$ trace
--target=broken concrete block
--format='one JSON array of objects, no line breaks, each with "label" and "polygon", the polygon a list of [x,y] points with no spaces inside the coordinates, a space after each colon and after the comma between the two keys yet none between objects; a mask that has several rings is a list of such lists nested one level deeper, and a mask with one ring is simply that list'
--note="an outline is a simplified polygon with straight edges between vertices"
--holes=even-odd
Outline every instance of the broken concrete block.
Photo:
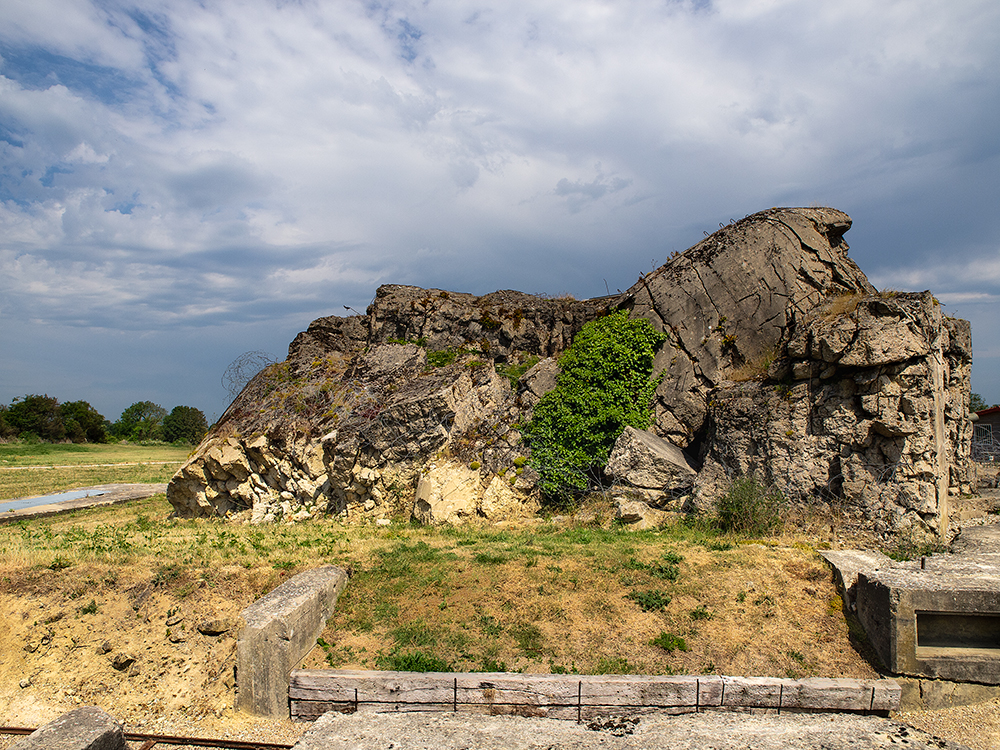
[{"label": "broken concrete block", "polygon": [[333,613],[337,599],[347,582],[347,572],[334,566],[325,566],[299,573],[244,610],[242,614],[245,625],[240,633],[237,646],[237,691],[236,708],[253,714],[287,718],[289,714],[288,695],[290,672],[313,646]]},{"label": "broken concrete block", "polygon": [[660,492],[691,489],[697,473],[689,464],[682,450],[670,442],[648,431],[627,426],[617,440],[604,470],[612,478],[633,487]]},{"label": "broken concrete block", "polygon": [[38,729],[12,746],[12,750],[128,750],[121,725],[116,719],[97,707],[81,707],[67,713]]}]

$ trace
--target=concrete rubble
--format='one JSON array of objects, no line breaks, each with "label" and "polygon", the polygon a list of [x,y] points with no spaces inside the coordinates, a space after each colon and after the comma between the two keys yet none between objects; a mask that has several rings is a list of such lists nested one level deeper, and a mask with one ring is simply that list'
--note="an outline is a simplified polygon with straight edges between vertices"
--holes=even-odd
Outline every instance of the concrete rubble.
[{"label": "concrete rubble", "polygon": [[38,729],[31,734],[12,745],[11,750],[128,750],[121,723],[100,708],[87,706],[74,709]]},{"label": "concrete rubble", "polygon": [[[364,315],[319,318],[293,340],[286,361],[271,366],[251,380],[168,487],[168,498],[180,516],[219,515],[260,523],[298,520],[326,514],[361,523],[411,516],[427,523],[460,523],[475,517],[493,520],[532,513],[538,504],[537,478],[516,428],[558,380],[557,358],[587,321],[617,309],[648,320],[669,338],[656,354],[655,422],[642,440],[623,447],[607,468],[613,480],[659,510],[683,496],[685,510],[709,510],[736,476],[754,473],[798,504],[830,504],[853,525],[886,534],[907,530],[930,536],[949,535],[949,497],[974,490],[977,476],[969,458],[971,431],[968,408],[972,340],[969,323],[946,316],[931,292],[876,291],[849,256],[845,236],[851,217],[831,208],[773,208],[725,226],[649,274],[624,293],[594,300],[547,299],[512,291],[475,295],[397,285],[382,286]],[[646,453],[642,468],[631,464],[640,443]]]}]

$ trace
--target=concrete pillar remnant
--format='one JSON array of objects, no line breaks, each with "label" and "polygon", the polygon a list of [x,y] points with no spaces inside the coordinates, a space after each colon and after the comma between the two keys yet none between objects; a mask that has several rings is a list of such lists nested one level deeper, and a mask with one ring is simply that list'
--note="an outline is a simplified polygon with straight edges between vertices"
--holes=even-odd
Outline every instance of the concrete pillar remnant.
[{"label": "concrete pillar remnant", "polygon": [[299,573],[242,611],[245,624],[237,642],[237,689],[236,708],[253,714],[287,718],[289,714],[288,694],[290,673],[313,646],[333,613],[338,596],[346,584],[348,575],[343,569],[333,566],[324,566]]}]

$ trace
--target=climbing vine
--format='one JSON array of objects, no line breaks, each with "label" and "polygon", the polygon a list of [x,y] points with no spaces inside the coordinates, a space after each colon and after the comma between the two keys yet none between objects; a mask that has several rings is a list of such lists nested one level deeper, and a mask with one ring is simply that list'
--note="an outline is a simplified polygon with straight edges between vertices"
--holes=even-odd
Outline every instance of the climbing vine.
[{"label": "climbing vine", "polygon": [[549,501],[566,502],[588,489],[588,473],[605,464],[615,441],[627,425],[643,430],[650,425],[653,397],[661,378],[651,378],[655,351],[669,337],[657,332],[646,319],[630,319],[624,310],[600,318],[585,325],[559,360],[560,371],[555,389],[546,394],[536,406],[531,420],[523,426],[522,432],[531,449],[531,465],[540,475],[540,488]]}]

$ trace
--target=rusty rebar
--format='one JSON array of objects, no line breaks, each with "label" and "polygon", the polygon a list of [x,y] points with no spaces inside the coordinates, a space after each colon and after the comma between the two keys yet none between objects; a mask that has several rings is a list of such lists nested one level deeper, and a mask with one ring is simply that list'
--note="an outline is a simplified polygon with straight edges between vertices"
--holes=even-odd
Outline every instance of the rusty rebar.
[{"label": "rusty rebar", "polygon": [[[225,750],[289,750],[294,746],[287,744],[256,741],[235,740],[219,739],[125,732],[124,736],[126,740],[144,742],[139,750],[150,750],[158,744],[218,748]],[[31,735],[37,728],[14,727],[0,727],[0,734],[19,735]]]}]

